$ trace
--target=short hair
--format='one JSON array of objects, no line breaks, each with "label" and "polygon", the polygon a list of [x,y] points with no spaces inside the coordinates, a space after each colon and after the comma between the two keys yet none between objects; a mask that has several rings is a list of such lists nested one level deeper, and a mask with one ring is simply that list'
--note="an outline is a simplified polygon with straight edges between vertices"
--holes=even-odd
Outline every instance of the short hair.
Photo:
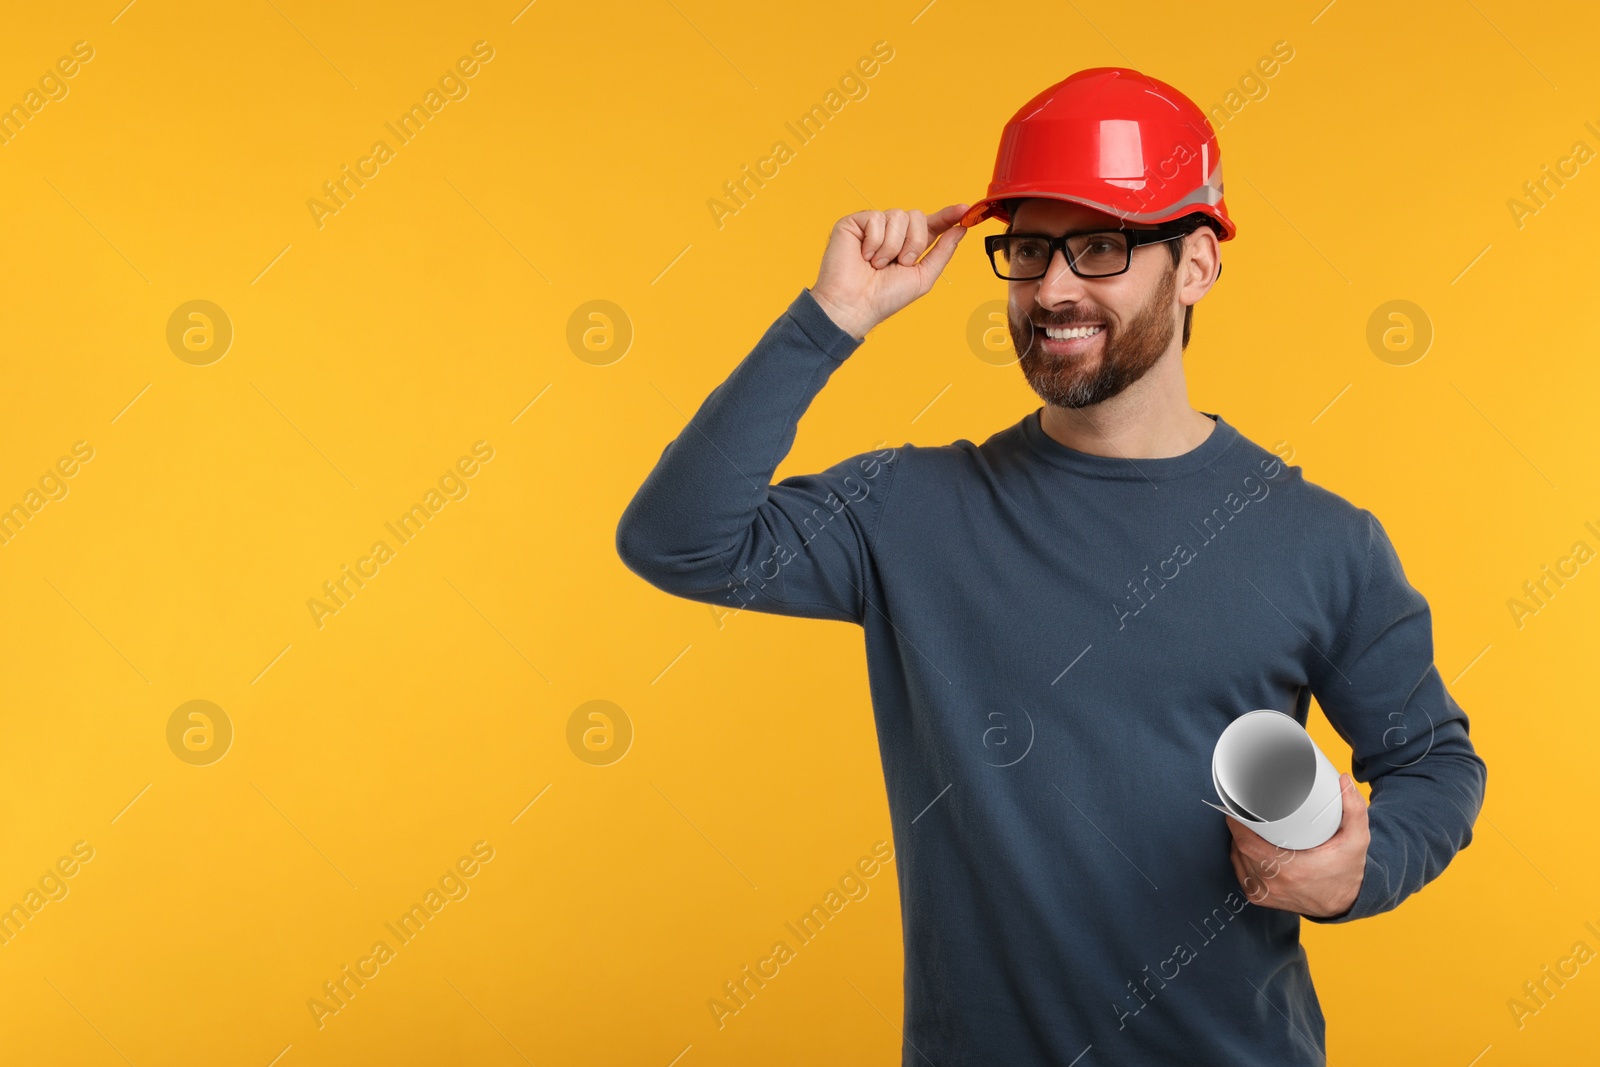
[{"label": "short hair", "polygon": [[[1219,240],[1223,235],[1219,226],[1204,213],[1193,212],[1164,225],[1183,229],[1186,235],[1193,232],[1203,225],[1218,231]],[[1185,307],[1180,349],[1186,349],[1190,341],[1194,305],[1189,305]],[[1026,198],[1009,198],[1001,201],[1008,220],[1006,232],[1010,232],[1015,213]],[[1185,241],[1175,240],[1166,243],[1174,270],[1181,263]]]}]

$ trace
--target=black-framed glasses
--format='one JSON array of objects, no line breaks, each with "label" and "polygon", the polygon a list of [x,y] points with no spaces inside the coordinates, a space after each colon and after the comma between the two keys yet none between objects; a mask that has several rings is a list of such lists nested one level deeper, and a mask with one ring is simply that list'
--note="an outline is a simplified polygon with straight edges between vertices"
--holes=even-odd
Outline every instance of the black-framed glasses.
[{"label": "black-framed glasses", "polygon": [[1118,275],[1130,269],[1132,250],[1139,245],[1161,243],[1188,235],[1188,229],[1157,228],[1153,229],[1104,229],[1076,231],[1053,237],[1045,234],[1013,233],[990,235],[985,238],[986,249],[996,275],[1005,280],[1033,280],[1044,277],[1057,248],[1062,249],[1069,267],[1078,277],[1095,278]]}]

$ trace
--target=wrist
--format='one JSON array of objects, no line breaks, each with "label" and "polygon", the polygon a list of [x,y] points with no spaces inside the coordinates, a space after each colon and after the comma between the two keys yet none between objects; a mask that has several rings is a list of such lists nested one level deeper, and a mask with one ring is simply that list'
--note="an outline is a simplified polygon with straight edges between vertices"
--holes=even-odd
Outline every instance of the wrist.
[{"label": "wrist", "polygon": [[816,302],[835,325],[858,341],[864,340],[867,333],[875,324],[859,314],[852,311],[824,293],[813,288],[808,290]]}]

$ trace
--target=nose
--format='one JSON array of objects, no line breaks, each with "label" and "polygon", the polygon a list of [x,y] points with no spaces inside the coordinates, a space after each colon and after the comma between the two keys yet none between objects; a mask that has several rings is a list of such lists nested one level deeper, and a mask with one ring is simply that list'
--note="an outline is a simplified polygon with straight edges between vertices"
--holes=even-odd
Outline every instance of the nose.
[{"label": "nose", "polygon": [[1059,310],[1063,304],[1074,304],[1082,301],[1087,291],[1085,281],[1073,272],[1066,261],[1064,250],[1057,247],[1047,268],[1046,275],[1037,282],[1036,299],[1040,306],[1048,310]]}]

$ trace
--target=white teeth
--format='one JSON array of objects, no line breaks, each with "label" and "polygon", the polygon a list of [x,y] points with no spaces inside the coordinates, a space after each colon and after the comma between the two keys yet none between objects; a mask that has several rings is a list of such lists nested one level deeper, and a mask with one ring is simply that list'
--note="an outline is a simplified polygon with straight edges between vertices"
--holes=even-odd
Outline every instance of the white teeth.
[{"label": "white teeth", "polygon": [[1103,327],[1097,325],[1085,327],[1064,328],[1044,327],[1047,337],[1058,340],[1087,338],[1099,332]]}]

